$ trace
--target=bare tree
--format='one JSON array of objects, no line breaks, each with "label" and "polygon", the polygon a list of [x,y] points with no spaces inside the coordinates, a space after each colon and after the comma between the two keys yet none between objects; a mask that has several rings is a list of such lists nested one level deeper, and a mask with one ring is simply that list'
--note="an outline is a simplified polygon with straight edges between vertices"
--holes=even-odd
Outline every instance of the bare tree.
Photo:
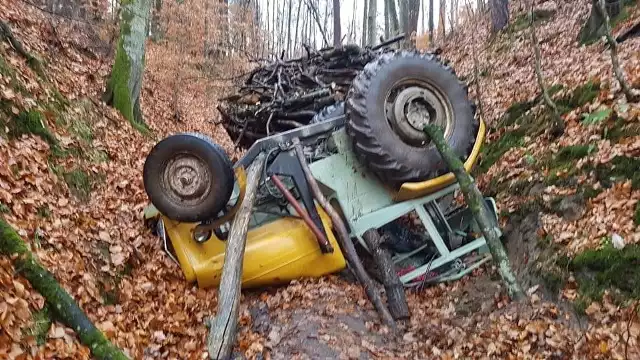
[{"label": "bare tree", "polygon": [[[479,61],[476,49],[477,41],[476,43],[475,32],[471,32],[472,40],[472,54],[474,66],[474,72],[476,99],[478,106],[478,110],[482,119],[484,117],[483,105],[482,98],[482,92],[480,80]],[[471,7],[470,0],[466,0],[467,12],[470,14],[472,21],[475,21],[478,17]],[[478,8],[478,14],[480,11]]]},{"label": "bare tree", "polygon": [[445,0],[440,0],[439,13],[439,18],[438,31],[441,41],[444,41],[446,33],[445,24],[446,26],[446,5],[447,1]]},{"label": "bare tree", "polygon": [[434,10],[433,1],[435,0],[429,0],[429,38],[430,42],[433,42],[434,32],[434,20],[433,16]]},{"label": "bare tree", "polygon": [[551,98],[545,85],[541,67],[541,54],[536,34],[534,16],[533,9],[534,11],[534,4],[532,0],[531,2],[529,15],[530,27],[530,31],[531,43],[534,51],[535,63],[535,71],[538,84],[542,93],[544,102],[551,112],[553,119],[553,126],[551,130],[551,134],[556,137],[564,133],[565,124],[559,113],[558,108]]},{"label": "bare tree", "polygon": [[367,28],[368,10],[368,6],[369,2],[368,0],[364,0],[363,24],[362,27],[362,37],[361,46],[364,46],[363,47],[367,45],[367,32],[368,26]]},{"label": "bare tree", "polygon": [[326,33],[326,28],[322,25],[319,14],[317,10],[316,6],[313,2],[313,0],[306,0],[306,4],[310,10],[320,31],[323,38],[324,44],[326,47],[329,44]]},{"label": "bare tree", "polygon": [[400,0],[400,5],[401,23],[403,31],[407,37],[407,39],[404,43],[404,47],[411,47],[411,41],[409,37],[415,32],[417,36],[417,26],[420,8],[420,0]]},{"label": "bare tree", "polygon": [[605,35],[608,44],[610,48],[611,60],[614,73],[621,86],[623,92],[627,98],[627,101],[635,101],[639,98],[633,93],[632,89],[626,79],[624,71],[619,61],[617,50],[617,44],[615,39],[613,38],[611,28],[609,16],[605,7],[605,0],[599,0],[600,12],[604,15]]},{"label": "bare tree", "polygon": [[377,31],[376,27],[377,23],[376,24],[377,16],[377,0],[370,0],[369,3],[368,13],[367,26],[367,40],[368,45],[374,45],[376,40],[376,35]]},{"label": "bare tree", "polygon": [[509,21],[509,17],[508,0],[489,0],[489,7],[491,15],[492,33],[496,33],[506,27]]},{"label": "bare tree", "polygon": [[340,0],[333,0],[333,44],[336,48],[341,46],[341,37],[342,39],[341,31]]}]

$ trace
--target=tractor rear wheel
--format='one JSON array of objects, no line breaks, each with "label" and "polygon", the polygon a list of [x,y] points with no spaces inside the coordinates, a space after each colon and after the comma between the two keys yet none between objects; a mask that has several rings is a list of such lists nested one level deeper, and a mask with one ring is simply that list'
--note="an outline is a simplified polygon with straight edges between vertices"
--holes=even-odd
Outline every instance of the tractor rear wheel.
[{"label": "tractor rear wheel", "polygon": [[204,135],[195,133],[186,133],[170,136],[157,143],[146,158],[143,171],[143,180],[145,189],[153,205],[164,215],[173,220],[187,222],[198,222],[211,219],[224,209],[232,194],[234,183],[234,174],[231,161],[222,148]]},{"label": "tractor rear wheel", "polygon": [[438,151],[423,131],[425,124],[436,124],[443,128],[445,138],[458,156],[464,160],[473,147],[479,123],[475,118],[475,105],[469,100],[467,88],[457,77],[451,68],[441,63],[435,55],[408,51],[383,54],[366,66],[354,80],[347,96],[346,111],[348,117],[347,130],[354,144],[354,151],[382,181],[398,188],[403,182],[422,181],[445,174],[448,170]]}]

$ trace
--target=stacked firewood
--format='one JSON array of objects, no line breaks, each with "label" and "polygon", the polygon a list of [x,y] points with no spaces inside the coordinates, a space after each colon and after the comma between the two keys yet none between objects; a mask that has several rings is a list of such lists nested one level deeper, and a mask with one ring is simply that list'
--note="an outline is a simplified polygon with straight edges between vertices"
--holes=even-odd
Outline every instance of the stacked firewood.
[{"label": "stacked firewood", "polygon": [[373,47],[361,47],[357,45],[346,45],[339,48],[327,48],[316,51],[307,47],[305,56],[299,58],[286,60],[280,59],[261,66],[253,70],[236,93],[223,99],[218,109],[222,116],[222,123],[236,145],[247,148],[257,140],[266,136],[307,125],[315,115],[325,107],[343,100],[353,80],[365,65],[384,52],[393,50],[390,46],[404,38],[400,35]]}]

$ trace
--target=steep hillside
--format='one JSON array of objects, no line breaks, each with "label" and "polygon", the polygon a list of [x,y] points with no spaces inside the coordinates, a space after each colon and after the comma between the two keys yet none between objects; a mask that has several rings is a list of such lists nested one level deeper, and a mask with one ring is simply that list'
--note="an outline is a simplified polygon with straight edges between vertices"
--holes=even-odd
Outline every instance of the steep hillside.
[{"label": "steep hillside", "polygon": [[[519,358],[640,359],[640,317],[637,313],[640,283],[640,178],[638,174],[640,151],[640,103],[625,103],[613,78],[608,50],[600,42],[580,47],[575,38],[590,9],[587,1],[545,1],[536,6],[548,14],[537,23],[545,78],[567,121],[565,134],[553,140],[546,132],[549,117],[538,96],[523,3],[512,1],[510,31],[490,40],[483,23],[463,24],[444,44],[444,56],[469,83],[473,95],[480,99],[491,134],[475,174],[484,192],[496,197],[506,235],[506,244],[531,297],[528,304],[511,304],[489,265],[460,281],[407,292],[412,317],[402,338],[390,341],[361,288],[344,275],[292,282],[289,286],[243,293],[238,355],[253,359],[356,358]],[[144,157],[159,138],[181,131],[201,131],[225,146],[230,156],[238,156],[221,126],[214,125],[216,99],[227,91],[233,77],[250,67],[241,57],[213,66],[217,80],[203,79],[194,64],[175,77],[175,56],[181,49],[170,43],[149,41],[141,105],[152,135],[141,135],[119,114],[99,100],[111,65],[112,29],[52,17],[24,1],[0,0],[0,16],[24,47],[23,54],[5,38],[0,43],[0,215],[15,227],[41,260],[100,329],[134,359],[201,359],[206,356],[204,319],[216,312],[217,291],[200,289],[185,282],[179,268],[162,251],[159,241],[143,225],[141,211],[148,201],[141,182]],[[73,331],[52,320],[43,300],[3,255],[0,260],[0,359],[88,359],[90,350],[81,345]],[[640,88],[640,37],[620,43],[620,57],[631,83]],[[618,33],[640,19],[640,8],[629,7],[626,19],[616,26]],[[479,56],[479,79],[474,77],[473,47]],[[481,93],[476,95],[474,81],[479,81]]]}]

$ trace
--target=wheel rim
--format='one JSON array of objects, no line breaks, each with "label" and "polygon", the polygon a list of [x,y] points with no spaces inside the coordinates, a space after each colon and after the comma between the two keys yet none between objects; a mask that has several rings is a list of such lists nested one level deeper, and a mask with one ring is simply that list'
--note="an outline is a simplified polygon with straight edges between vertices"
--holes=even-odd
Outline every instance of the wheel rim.
[{"label": "wheel rim", "polygon": [[398,81],[388,93],[385,99],[385,109],[386,119],[393,130],[405,143],[418,147],[423,147],[430,143],[430,140],[423,131],[424,126],[428,124],[435,124],[444,129],[444,137],[448,140],[452,134],[455,123],[452,107],[441,90],[430,82],[412,79]]},{"label": "wheel rim", "polygon": [[176,155],[166,163],[163,173],[161,186],[163,190],[172,201],[187,205],[194,205],[200,203],[207,195],[212,184],[211,175],[204,161],[195,155],[182,153]]}]

